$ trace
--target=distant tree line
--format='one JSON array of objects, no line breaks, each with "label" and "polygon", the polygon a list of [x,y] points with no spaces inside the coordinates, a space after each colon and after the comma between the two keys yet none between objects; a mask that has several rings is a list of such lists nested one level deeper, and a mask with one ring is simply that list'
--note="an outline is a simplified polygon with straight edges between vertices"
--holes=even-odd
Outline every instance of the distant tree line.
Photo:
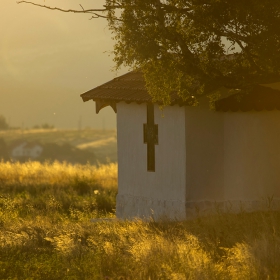
[{"label": "distant tree line", "polygon": [[[17,127],[10,127],[6,119],[3,115],[0,115],[0,130],[17,129],[19,128]],[[35,129],[54,129],[54,125],[48,124],[49,123],[44,123],[41,125],[36,125],[32,127]]]},{"label": "distant tree line", "polygon": [[42,125],[36,125],[32,127],[35,129],[54,129],[54,125],[51,125],[47,123],[43,123]]}]

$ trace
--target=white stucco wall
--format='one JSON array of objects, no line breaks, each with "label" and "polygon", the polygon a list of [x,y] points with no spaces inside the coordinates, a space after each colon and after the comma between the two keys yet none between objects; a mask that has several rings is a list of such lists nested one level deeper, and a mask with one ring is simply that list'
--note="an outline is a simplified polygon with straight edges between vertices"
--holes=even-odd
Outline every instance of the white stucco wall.
[{"label": "white stucco wall", "polygon": [[222,201],[224,197],[224,179],[223,181],[224,168],[223,164],[224,158],[224,151],[223,118],[223,114],[212,111],[205,106],[204,108],[192,107],[185,107],[186,113],[186,196],[186,205],[187,211],[192,211],[196,207],[203,209],[213,205],[214,202]]},{"label": "white stucco wall", "polygon": [[273,204],[278,207],[280,196],[280,111],[244,112],[230,112],[224,113],[211,111],[206,108],[192,108],[186,107],[186,206],[187,216],[193,213],[193,208],[198,208],[202,211],[212,209],[218,205],[225,209],[240,210],[238,209],[255,210],[264,207],[268,197],[273,197]]},{"label": "white stucco wall", "polygon": [[143,124],[147,122],[146,104],[139,105],[135,103],[117,103],[117,110],[118,155],[119,177],[119,186],[117,200],[117,216],[121,218],[142,217],[147,217],[153,215],[155,219],[165,218],[178,219],[185,218],[186,175],[185,160],[185,108],[177,106],[171,107],[166,107],[163,112],[155,105],[155,124],[158,124],[158,138],[159,143],[155,148],[155,172],[147,172],[147,146],[143,140]]},{"label": "white stucco wall", "polygon": [[254,210],[264,206],[264,201],[269,197],[273,197],[276,204],[280,201],[280,111],[244,112],[216,112],[209,110],[206,106],[198,107],[166,107],[162,113],[155,105],[155,122],[158,126],[159,145],[156,145],[155,152],[156,163],[155,172],[147,172],[147,146],[143,140],[143,124],[147,122],[146,104],[127,103],[117,103],[117,110],[118,156],[119,162],[119,187],[117,199],[117,214],[118,218],[147,217],[152,216],[157,220],[161,218],[180,219],[191,217],[198,208],[204,213],[220,205],[222,209],[237,208],[250,209]]},{"label": "white stucco wall", "polygon": [[274,196],[276,200],[280,198],[280,111],[263,111],[261,112],[247,112],[225,113],[224,127],[225,163],[224,161],[225,169],[224,179],[225,185],[225,200],[255,201],[265,199],[270,196]]},{"label": "white stucco wall", "polygon": [[237,210],[241,208],[248,210],[254,210],[265,206],[265,201],[269,197],[273,197],[276,207],[279,202],[280,196],[280,111],[244,112],[230,112],[224,113],[211,111],[206,108],[192,108],[186,107],[186,205],[187,217],[197,206],[203,211],[221,205],[223,209]]}]

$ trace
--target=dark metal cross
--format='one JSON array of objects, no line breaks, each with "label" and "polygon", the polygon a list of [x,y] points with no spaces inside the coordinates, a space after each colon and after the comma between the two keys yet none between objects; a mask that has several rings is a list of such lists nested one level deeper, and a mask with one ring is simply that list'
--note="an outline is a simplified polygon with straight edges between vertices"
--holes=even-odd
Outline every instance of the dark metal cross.
[{"label": "dark metal cross", "polygon": [[151,103],[147,103],[147,123],[143,125],[144,135],[144,143],[147,144],[147,170],[150,171],[155,171],[155,145],[158,145],[158,125],[154,123],[154,105]]}]

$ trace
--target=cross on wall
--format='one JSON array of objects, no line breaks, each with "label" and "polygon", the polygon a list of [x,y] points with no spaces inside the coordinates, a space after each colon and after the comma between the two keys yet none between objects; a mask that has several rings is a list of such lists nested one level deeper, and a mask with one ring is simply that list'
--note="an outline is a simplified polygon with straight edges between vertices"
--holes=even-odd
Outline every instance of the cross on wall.
[{"label": "cross on wall", "polygon": [[151,103],[147,103],[147,123],[143,124],[144,138],[144,143],[147,144],[147,171],[150,171],[155,172],[155,145],[158,145],[158,125],[154,123],[154,105]]}]

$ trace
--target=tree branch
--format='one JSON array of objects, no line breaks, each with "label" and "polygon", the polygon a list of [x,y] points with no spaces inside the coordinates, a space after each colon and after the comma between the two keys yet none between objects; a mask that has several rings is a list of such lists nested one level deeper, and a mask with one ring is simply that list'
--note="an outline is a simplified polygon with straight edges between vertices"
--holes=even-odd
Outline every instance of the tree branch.
[{"label": "tree branch", "polygon": [[[70,13],[75,13],[90,14],[94,15],[90,18],[90,20],[96,18],[102,18],[109,19],[109,16],[102,15],[97,12],[104,12],[116,9],[121,8],[121,6],[115,6],[117,5],[111,6],[103,6],[106,8],[102,9],[84,9],[82,5],[80,5],[82,9],[83,10],[78,10],[68,9],[68,10],[56,7],[53,7],[39,4],[29,1],[24,1],[23,0],[16,2],[19,4],[24,3],[33,5],[39,7],[51,10],[56,10],[61,12]],[[121,19],[114,17],[113,20],[119,21],[123,21]]]},{"label": "tree branch", "polygon": [[[107,19],[110,17],[105,16],[95,13],[90,13],[93,14],[89,20],[95,19],[98,18],[103,18]],[[113,19],[116,20],[121,21],[123,21],[117,18]]]},{"label": "tree branch", "polygon": [[56,7],[52,7],[35,3],[30,1],[18,1],[17,3],[19,4],[24,3],[29,4],[40,7],[52,10],[57,10],[62,12],[73,13],[92,13],[108,11],[108,10],[115,9],[115,7],[108,7],[108,6],[103,9],[89,9],[85,10],[82,6],[82,10],[78,10],[68,9],[68,10]]}]

